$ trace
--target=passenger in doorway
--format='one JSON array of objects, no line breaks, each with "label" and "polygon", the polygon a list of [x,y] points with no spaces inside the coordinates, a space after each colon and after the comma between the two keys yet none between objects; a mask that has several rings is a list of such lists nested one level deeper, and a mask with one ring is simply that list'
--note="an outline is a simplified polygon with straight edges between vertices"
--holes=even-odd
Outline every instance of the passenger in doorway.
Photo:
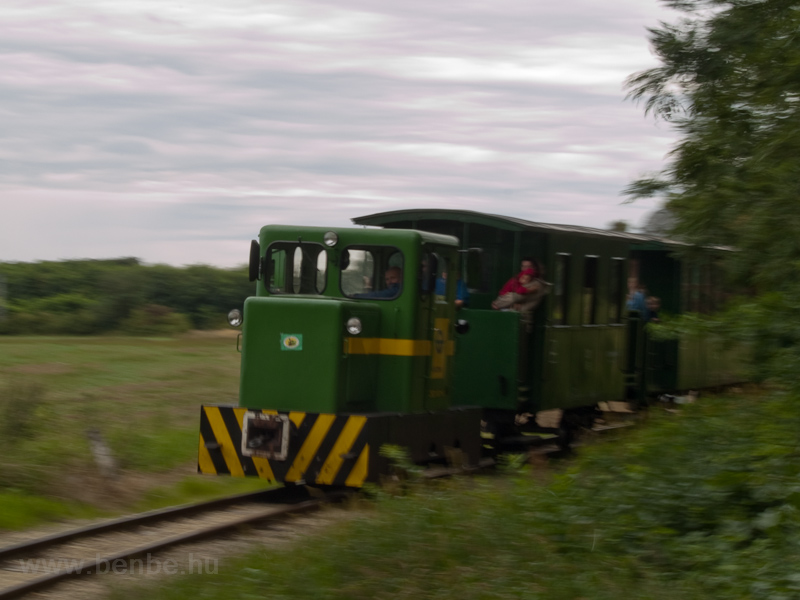
[{"label": "passenger in doorway", "polygon": [[385,280],[386,288],[384,289],[354,295],[355,298],[368,299],[374,298],[383,299],[390,299],[398,297],[402,289],[403,273],[399,267],[391,267],[385,271]]},{"label": "passenger in doorway", "polygon": [[654,296],[649,296],[646,300],[646,306],[645,321],[658,323],[660,320],[658,314],[661,306],[659,298]]},{"label": "passenger in doorway", "polygon": [[522,270],[516,281],[515,291],[508,292],[500,296],[492,302],[492,308],[499,310],[513,310],[521,313],[521,321],[530,332],[532,324],[533,311],[550,291],[551,284],[537,277],[533,268]]},{"label": "passenger in doorway", "polygon": [[517,277],[506,283],[500,291],[499,295],[492,303],[492,308],[499,310],[508,310],[513,309],[513,306],[521,301],[522,297],[533,291],[538,287],[534,269],[530,268],[526,268],[521,271]]},{"label": "passenger in doorway", "polygon": [[[468,303],[469,299],[469,292],[467,287],[463,280],[458,279],[456,285],[456,297],[455,304],[456,308],[460,308]],[[437,278],[436,283],[435,294],[438,296],[446,296],[446,288],[447,274],[446,272],[442,272],[440,277]]]},{"label": "passenger in doorway", "polygon": [[535,261],[531,257],[526,257],[521,260],[520,273],[509,279],[500,290],[498,293],[498,297],[511,292],[520,293],[519,276],[524,272],[528,270],[533,270],[533,278],[539,277],[540,275],[536,267]]},{"label": "passenger in doorway", "polygon": [[647,309],[646,304],[646,288],[638,282],[637,277],[632,277],[628,279],[628,288],[629,292],[626,305],[627,309],[638,311],[642,318],[646,318],[646,313]]}]

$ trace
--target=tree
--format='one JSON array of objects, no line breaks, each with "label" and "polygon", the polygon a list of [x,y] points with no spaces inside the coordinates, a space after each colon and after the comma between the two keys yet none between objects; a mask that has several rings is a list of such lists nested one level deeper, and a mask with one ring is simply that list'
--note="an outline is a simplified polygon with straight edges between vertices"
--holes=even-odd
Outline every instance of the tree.
[{"label": "tree", "polygon": [[671,212],[666,207],[652,212],[648,217],[643,226],[643,232],[647,234],[663,237],[670,237],[675,226],[675,219]]},{"label": "tree", "polygon": [[628,223],[623,220],[616,220],[609,223],[608,228],[609,230],[617,232],[624,232],[628,231]]},{"label": "tree", "polygon": [[[634,182],[625,192],[632,198],[665,195],[667,208],[675,217],[674,233],[694,243],[730,245],[739,250],[728,254],[726,265],[731,278],[755,291],[758,296],[737,313],[739,329],[773,349],[767,355],[773,367],[792,353],[795,367],[800,363],[800,288],[797,275],[800,264],[800,85],[800,6],[796,0],[661,0],[682,14],[676,23],[650,30],[650,40],[662,66],[634,75],[627,81],[631,98],[645,103],[646,111],[674,125],[682,136],[661,174]],[[773,330],[756,332],[767,323]]]}]

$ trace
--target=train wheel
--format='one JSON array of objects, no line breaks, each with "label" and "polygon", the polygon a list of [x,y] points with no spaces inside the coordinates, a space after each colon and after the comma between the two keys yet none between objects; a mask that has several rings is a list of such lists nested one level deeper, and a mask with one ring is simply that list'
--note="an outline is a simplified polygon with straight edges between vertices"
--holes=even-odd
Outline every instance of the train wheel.
[{"label": "train wheel", "polygon": [[556,442],[559,448],[563,452],[571,452],[572,448],[572,443],[574,439],[574,429],[562,419],[562,420],[558,428],[558,436]]},{"label": "train wheel", "polygon": [[590,429],[593,424],[595,416],[595,410],[593,406],[586,408],[564,409],[558,427],[558,436],[557,443],[560,449],[565,452],[571,451],[571,447],[579,431],[585,427]]},{"label": "train wheel", "polygon": [[514,434],[514,424],[503,419],[488,419],[481,421],[482,456],[488,458],[495,458],[502,452],[503,440]]}]

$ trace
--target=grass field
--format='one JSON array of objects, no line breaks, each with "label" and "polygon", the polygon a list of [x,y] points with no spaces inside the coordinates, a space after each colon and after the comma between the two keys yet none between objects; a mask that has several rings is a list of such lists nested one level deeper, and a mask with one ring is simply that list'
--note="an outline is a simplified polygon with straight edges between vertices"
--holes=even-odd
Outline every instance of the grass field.
[{"label": "grass field", "polygon": [[[673,414],[654,408],[644,425],[581,449],[578,458],[554,470],[540,466],[510,469],[507,477],[488,477],[441,483],[414,482],[400,495],[378,492],[378,501],[355,517],[276,552],[268,548],[222,563],[218,574],[161,580],[155,587],[117,591],[117,599],[226,598],[289,598],[427,598],[636,599],[744,598],[786,600],[800,597],[800,399],[786,394],[749,392],[706,398]],[[100,338],[0,338],[0,441],[7,450],[0,457],[0,528],[24,527],[49,519],[143,509],[239,490],[234,480],[193,476],[200,403],[236,401],[238,361],[234,337],[190,336],[172,339]],[[103,477],[93,459],[87,435],[89,429],[99,430],[120,466],[115,478]]]},{"label": "grass field", "polygon": [[241,598],[377,599],[418,598],[579,600],[747,598],[777,600],[800,599],[800,446],[797,435],[800,419],[796,397],[739,394],[706,399],[675,414],[653,409],[646,424],[583,448],[575,460],[554,470],[540,466],[509,470],[509,475],[413,484],[401,496],[380,492],[376,503],[320,534],[299,539],[292,549],[273,550],[265,533],[265,547],[247,556],[221,563],[218,573],[162,579],[152,586],[117,591],[113,598],[123,600],[146,596],[154,600]]},{"label": "grass field", "polygon": [[[41,520],[63,516],[83,516],[94,511],[114,511],[187,500],[224,491],[231,480],[201,480],[192,474],[195,469],[200,404],[205,403],[237,403],[239,355],[236,351],[235,332],[212,332],[171,338],[100,337],[0,337],[0,442],[6,450],[0,458],[0,528],[24,527]],[[111,450],[117,467],[113,477],[102,476],[92,452],[88,432],[97,431]],[[237,490],[254,483],[233,483]]]}]

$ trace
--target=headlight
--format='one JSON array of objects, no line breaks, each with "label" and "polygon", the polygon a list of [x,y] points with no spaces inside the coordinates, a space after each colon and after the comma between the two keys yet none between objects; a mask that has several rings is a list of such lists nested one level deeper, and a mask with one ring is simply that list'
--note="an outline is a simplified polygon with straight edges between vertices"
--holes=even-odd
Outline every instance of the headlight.
[{"label": "headlight", "polygon": [[325,245],[329,247],[334,247],[338,242],[338,236],[334,231],[329,231],[324,234],[323,239]]},{"label": "headlight", "polygon": [[362,324],[359,318],[353,317],[347,321],[346,326],[347,332],[352,335],[359,335],[362,331]]},{"label": "headlight", "polygon": [[231,327],[237,328],[242,325],[243,319],[241,311],[237,309],[234,309],[229,312],[227,316],[228,322]]}]

